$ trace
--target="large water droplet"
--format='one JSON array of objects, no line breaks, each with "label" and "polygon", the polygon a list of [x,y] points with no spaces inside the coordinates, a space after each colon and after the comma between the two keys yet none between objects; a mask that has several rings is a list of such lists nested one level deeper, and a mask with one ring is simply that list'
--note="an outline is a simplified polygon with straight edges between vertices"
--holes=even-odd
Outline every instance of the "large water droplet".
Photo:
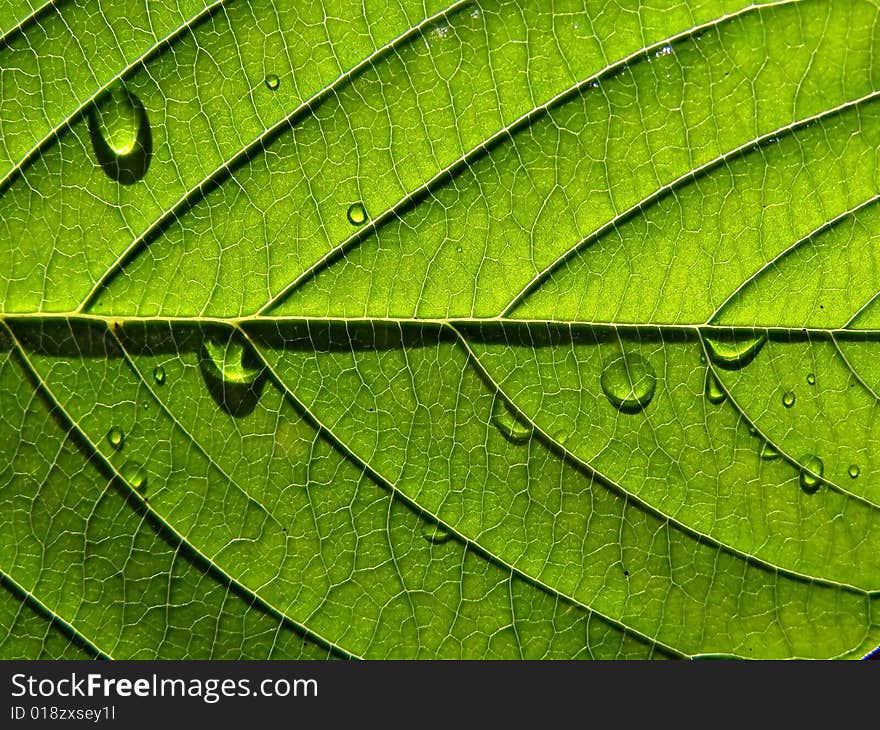
[{"label": "large water droplet", "polygon": [[244,344],[236,338],[209,337],[204,340],[204,355],[203,362],[214,377],[219,380],[238,385],[249,385],[257,381],[261,373],[261,369],[256,364]]},{"label": "large water droplet", "polygon": [[781,456],[780,452],[772,445],[768,442],[764,442],[759,453],[761,459],[769,461],[779,459]]},{"label": "large water droplet", "polygon": [[802,489],[808,493],[812,493],[818,490],[821,485],[824,472],[824,465],[821,459],[816,456],[806,456],[801,460],[804,465],[799,477],[799,482]]},{"label": "large water droplet", "polygon": [[502,397],[496,396],[493,403],[492,412],[492,421],[505,437],[513,443],[520,444],[527,442],[532,434],[532,430],[530,426],[521,422],[511,410]]},{"label": "large water droplet", "polygon": [[348,208],[347,217],[351,224],[357,226],[363,225],[367,219],[367,215],[366,210],[363,204],[359,202],[353,204]]},{"label": "large water droplet", "polygon": [[153,376],[155,381],[157,385],[163,385],[166,381],[166,372],[164,366],[157,366],[153,372]]},{"label": "large water droplet", "polygon": [[275,74],[268,74],[265,78],[265,85],[269,90],[274,91],[278,89],[280,85],[280,81],[279,77]]},{"label": "large water droplet", "polygon": [[107,440],[108,442],[114,450],[121,450],[124,444],[124,432],[118,427],[115,426],[110,428],[107,435]]},{"label": "large water droplet", "polygon": [[853,479],[859,478],[860,473],[860,469],[859,465],[854,463],[855,464],[851,464],[848,470],[849,476]]},{"label": "large water droplet", "polygon": [[792,391],[788,391],[783,394],[782,399],[782,403],[785,408],[790,408],[794,406],[796,399],[796,394]]},{"label": "large water droplet", "polygon": [[750,363],[758,353],[766,341],[766,334],[744,336],[733,333],[723,333],[718,335],[704,338],[708,353],[713,362],[720,367],[730,370],[738,369]]},{"label": "large water droplet", "polygon": [[203,342],[201,364],[204,380],[216,402],[231,415],[242,416],[252,412],[261,394],[263,382],[263,369],[256,354],[239,336],[226,333],[216,333],[206,337]]},{"label": "large water droplet", "polygon": [[707,375],[706,388],[706,396],[709,401],[714,404],[720,404],[726,399],[727,395],[717,377],[710,370]]},{"label": "large water droplet", "polygon": [[142,493],[146,492],[147,484],[147,474],[144,468],[138,462],[130,461],[124,464],[120,473],[124,480],[134,489]]},{"label": "large water droplet", "polygon": [[641,355],[632,354],[621,357],[609,363],[605,368],[601,377],[601,386],[610,403],[623,413],[633,414],[642,411],[652,400],[656,387],[656,375],[652,366]]},{"label": "large water droplet", "polygon": [[88,127],[94,153],[103,170],[113,180],[125,185],[130,185],[142,179],[149,168],[153,149],[152,133],[145,108],[138,97],[123,86],[116,86],[101,103],[92,107],[88,116]]}]

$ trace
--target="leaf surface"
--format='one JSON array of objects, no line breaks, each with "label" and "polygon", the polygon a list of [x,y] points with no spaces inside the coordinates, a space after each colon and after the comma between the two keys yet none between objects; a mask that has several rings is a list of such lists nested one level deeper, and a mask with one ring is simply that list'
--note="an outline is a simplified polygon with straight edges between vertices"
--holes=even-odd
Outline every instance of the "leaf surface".
[{"label": "leaf surface", "polygon": [[0,5],[2,155],[0,159],[2,334],[0,442],[7,456],[0,480],[0,654],[7,657],[384,658],[860,657],[880,642],[876,597],[880,585],[877,337],[880,288],[878,6],[870,0],[676,1],[620,7],[590,0],[464,0],[453,3],[336,2],[313,7],[220,1],[138,8],[97,3]]}]

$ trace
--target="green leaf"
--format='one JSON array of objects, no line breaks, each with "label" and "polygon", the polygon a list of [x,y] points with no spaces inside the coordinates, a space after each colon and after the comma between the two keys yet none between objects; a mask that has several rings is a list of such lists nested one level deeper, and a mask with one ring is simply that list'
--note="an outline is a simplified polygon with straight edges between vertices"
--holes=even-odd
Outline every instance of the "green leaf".
[{"label": "green leaf", "polygon": [[454,4],[339,0],[318,5],[220,0],[207,4],[21,3],[0,5],[0,232],[0,333],[0,657],[507,658],[861,657],[880,642],[877,600],[880,572],[878,419],[880,78],[876,67],[879,7],[869,0],[666,0],[623,7],[594,0],[462,0]]}]

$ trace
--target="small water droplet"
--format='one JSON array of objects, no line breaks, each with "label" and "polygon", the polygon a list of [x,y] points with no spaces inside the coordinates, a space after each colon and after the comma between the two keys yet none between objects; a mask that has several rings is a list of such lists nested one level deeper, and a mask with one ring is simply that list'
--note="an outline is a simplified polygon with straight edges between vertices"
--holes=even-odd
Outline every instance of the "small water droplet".
[{"label": "small water droplet", "polygon": [[453,537],[452,533],[440,525],[436,525],[426,527],[422,534],[423,538],[430,543],[434,545],[441,545],[450,541]]},{"label": "small water droplet", "polygon": [[124,432],[118,427],[115,426],[110,428],[107,435],[107,440],[113,449],[118,451],[124,446]]},{"label": "small water droplet", "polygon": [[147,474],[143,467],[138,462],[130,461],[124,464],[120,472],[123,478],[134,489],[142,493],[146,492],[147,482]]},{"label": "small water droplet", "polygon": [[91,107],[88,117],[88,127],[94,153],[103,170],[113,180],[125,185],[130,185],[142,179],[149,168],[153,149],[152,133],[146,111],[140,99],[122,85],[116,87],[98,104]]},{"label": "small water droplet", "polygon": [[265,78],[265,85],[269,90],[274,91],[278,89],[280,85],[280,81],[279,77],[275,74],[268,74]]},{"label": "small water droplet", "polygon": [[709,401],[714,404],[720,404],[726,399],[727,395],[716,376],[710,370],[707,375],[706,388],[706,396]]},{"label": "small water droplet", "polygon": [[764,442],[761,448],[759,455],[761,459],[769,461],[779,459],[781,456],[780,452],[772,445],[768,442]]},{"label": "small water droplet", "polygon": [[824,465],[821,459],[816,456],[806,456],[801,460],[804,465],[799,477],[799,482],[802,489],[808,493],[813,493],[818,490],[821,484],[824,471]]},{"label": "small water droplet", "polygon": [[816,381],[815,375],[813,373],[809,373],[807,376],[807,383],[811,385],[815,385]]},{"label": "small water droplet", "polygon": [[493,403],[492,412],[492,421],[505,437],[513,443],[520,444],[527,442],[532,434],[532,430],[530,426],[521,422],[511,410],[502,397],[496,396]]},{"label": "small water droplet", "polygon": [[848,470],[849,476],[853,479],[859,478],[860,473],[860,469],[859,465],[854,463],[855,464],[851,464]]},{"label": "small water droplet", "polygon": [[367,218],[366,210],[363,204],[359,202],[351,204],[347,212],[347,218],[352,225],[358,226],[362,225],[366,222]]},{"label": "small water droplet", "polygon": [[633,414],[642,411],[652,400],[656,387],[656,375],[650,363],[638,354],[632,354],[620,357],[606,365],[601,377],[601,386],[610,403],[623,413]]},{"label": "small water droplet", "polygon": [[766,341],[766,336],[762,334],[757,336],[741,336],[737,334],[720,334],[722,335],[704,338],[709,356],[716,365],[725,369],[732,370],[738,369],[750,363],[758,353]]},{"label": "small water droplet", "polygon": [[560,445],[564,446],[568,439],[568,434],[565,430],[560,430],[555,432],[553,437],[556,442]]},{"label": "small water droplet", "polygon": [[796,399],[796,394],[792,391],[788,391],[783,394],[782,399],[782,403],[785,408],[790,408],[794,406]]},{"label": "small water droplet", "polygon": [[166,381],[166,372],[164,366],[158,366],[153,370],[153,375],[155,382],[159,385],[163,385]]}]

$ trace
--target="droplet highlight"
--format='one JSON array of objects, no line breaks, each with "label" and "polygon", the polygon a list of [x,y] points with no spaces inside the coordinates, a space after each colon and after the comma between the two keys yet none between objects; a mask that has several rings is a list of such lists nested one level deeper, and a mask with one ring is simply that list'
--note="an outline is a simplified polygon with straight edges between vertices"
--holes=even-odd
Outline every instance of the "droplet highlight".
[{"label": "droplet highlight", "polygon": [[633,354],[623,356],[609,363],[605,368],[601,377],[601,387],[609,402],[622,413],[635,414],[645,409],[653,398],[656,387],[656,375],[653,368],[647,360],[639,355]]},{"label": "droplet highlight", "polygon": [[88,129],[96,159],[104,171],[111,179],[124,185],[134,184],[144,177],[150,165],[153,149],[152,133],[145,108],[137,96],[123,86],[116,86],[103,101],[91,108],[88,117]]},{"label": "droplet highlight", "polygon": [[280,81],[279,77],[275,74],[268,74],[265,78],[265,84],[268,89],[272,91],[277,90],[280,86]]},{"label": "droplet highlight", "polygon": [[767,338],[765,334],[746,336],[728,333],[704,338],[707,351],[713,363],[724,369],[735,370],[743,367],[753,361],[765,343]]},{"label": "droplet highlight", "polygon": [[521,422],[507,404],[502,397],[496,395],[493,403],[491,420],[494,424],[503,435],[510,441],[516,444],[521,444],[527,442],[530,438],[532,434],[532,430],[530,426]]},{"label": "droplet highlight", "polygon": [[153,372],[153,378],[157,385],[164,385],[166,381],[166,372],[164,366],[157,366]]},{"label": "droplet highlight", "polygon": [[802,489],[808,493],[813,493],[817,491],[821,485],[824,472],[824,465],[821,459],[816,456],[807,456],[801,460],[804,465],[799,477],[799,482]]},{"label": "droplet highlight", "polygon": [[359,226],[364,224],[367,220],[367,213],[363,203],[358,202],[349,206],[347,213],[348,220],[352,225]]},{"label": "droplet highlight", "polygon": [[142,494],[145,493],[147,486],[147,472],[138,462],[130,461],[123,465],[120,473],[124,480],[133,488]]},{"label": "droplet highlight", "polygon": [[114,450],[121,450],[124,445],[124,434],[121,428],[113,426],[107,433],[107,441]]},{"label": "droplet highlight", "polygon": [[719,405],[726,400],[727,394],[716,376],[710,370],[707,374],[706,387],[706,394],[707,400],[713,404]]},{"label": "droplet highlight", "polygon": [[789,408],[793,407],[796,401],[796,394],[792,391],[788,391],[783,394],[782,399],[782,403],[785,408]]}]

